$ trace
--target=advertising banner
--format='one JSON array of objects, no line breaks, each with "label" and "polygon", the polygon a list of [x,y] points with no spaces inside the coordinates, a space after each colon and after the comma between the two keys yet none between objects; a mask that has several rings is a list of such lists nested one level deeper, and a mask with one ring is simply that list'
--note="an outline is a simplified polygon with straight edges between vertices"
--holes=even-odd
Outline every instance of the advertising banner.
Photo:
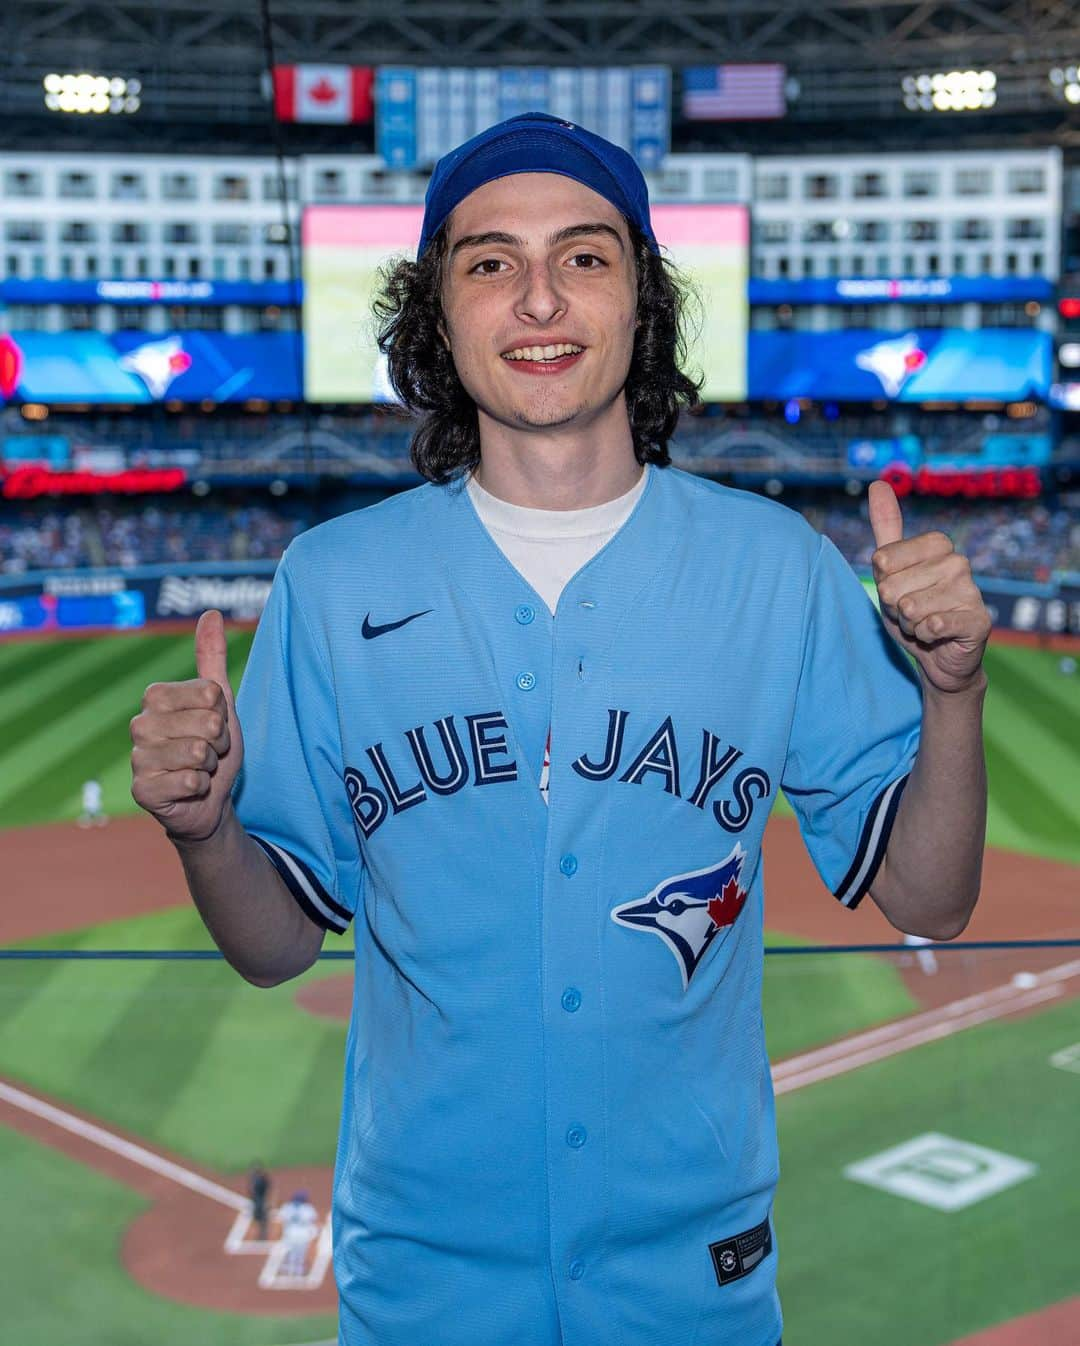
[{"label": "advertising banner", "polygon": [[898,332],[867,329],[840,331],[750,331],[749,336],[749,397],[753,400],[775,400],[802,397],[816,400],[924,402],[978,400],[1015,401],[1033,399],[1045,402],[1052,373],[1052,338],[1049,333],[1030,329],[985,329],[977,330],[913,328]]},{"label": "advertising banner", "polygon": [[20,372],[12,396],[22,400],[54,405],[73,402],[94,404],[146,404],[167,399],[185,402],[301,399],[301,334],[294,332],[236,334],[194,331],[171,332],[159,336],[130,330],[110,334],[76,331],[56,333],[13,331],[8,337],[20,354]]}]

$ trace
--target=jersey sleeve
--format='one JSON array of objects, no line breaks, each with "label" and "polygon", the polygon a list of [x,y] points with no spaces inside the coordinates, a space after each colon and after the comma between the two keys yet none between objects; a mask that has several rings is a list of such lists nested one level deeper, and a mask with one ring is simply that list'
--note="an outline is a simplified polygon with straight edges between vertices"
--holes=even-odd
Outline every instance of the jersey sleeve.
[{"label": "jersey sleeve", "polygon": [[237,696],[237,711],[244,738],[244,761],[233,790],[234,809],[241,823],[268,857],[307,916],[328,931],[343,934],[356,910],[363,878],[363,866],[342,775],[340,737],[333,685],[325,656],[313,638],[286,556],[280,562],[258,627]]},{"label": "jersey sleeve", "polygon": [[797,815],[803,839],[824,882],[843,905],[854,908],[869,889],[884,856],[896,812],[918,748],[921,719],[921,690],[913,668],[886,630],[869,595],[830,539],[822,537],[808,588],[801,670],[781,787]]}]

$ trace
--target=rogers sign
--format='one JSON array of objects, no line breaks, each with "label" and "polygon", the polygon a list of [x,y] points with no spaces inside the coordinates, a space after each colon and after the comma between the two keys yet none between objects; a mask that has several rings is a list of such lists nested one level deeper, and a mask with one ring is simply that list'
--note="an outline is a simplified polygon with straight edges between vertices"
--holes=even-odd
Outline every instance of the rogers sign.
[{"label": "rogers sign", "polygon": [[938,496],[962,496],[966,498],[1035,498],[1041,494],[1042,484],[1038,469],[1033,467],[1010,467],[987,469],[953,469],[924,466],[914,469],[904,462],[895,462],[882,469],[881,478],[891,484],[898,497],[914,494]]},{"label": "rogers sign", "polygon": [[75,495],[108,493],[131,494],[179,490],[186,484],[186,474],[181,468],[151,469],[136,468],[114,473],[99,473],[84,471],[54,471],[36,465],[4,471],[0,468],[0,495],[7,499],[25,499],[48,495]]}]

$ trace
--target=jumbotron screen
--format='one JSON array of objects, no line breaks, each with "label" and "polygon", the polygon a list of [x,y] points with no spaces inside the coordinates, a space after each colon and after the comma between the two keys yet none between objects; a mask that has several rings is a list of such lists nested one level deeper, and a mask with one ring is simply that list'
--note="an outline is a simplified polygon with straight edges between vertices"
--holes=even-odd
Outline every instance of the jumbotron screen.
[{"label": "jumbotron screen", "polygon": [[[304,211],[302,232],[304,292],[305,395],[308,401],[365,404],[395,400],[386,375],[385,360],[376,347],[371,306],[380,267],[397,256],[414,256],[421,228],[421,206],[311,206]],[[748,211],[744,205],[654,205],[652,215],[655,233],[667,256],[690,278],[698,298],[691,304],[687,369],[704,374],[703,400],[725,402],[745,400],[747,387],[748,265]]]}]

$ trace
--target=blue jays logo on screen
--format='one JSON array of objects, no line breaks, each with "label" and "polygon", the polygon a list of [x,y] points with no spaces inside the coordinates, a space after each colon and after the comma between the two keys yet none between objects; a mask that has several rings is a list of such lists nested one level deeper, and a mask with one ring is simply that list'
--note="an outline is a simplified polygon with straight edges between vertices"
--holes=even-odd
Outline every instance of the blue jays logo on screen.
[{"label": "blue jays logo on screen", "polygon": [[855,363],[860,368],[876,376],[889,397],[895,398],[909,379],[926,365],[928,353],[920,347],[918,335],[912,331],[903,336],[879,342],[856,355]]},{"label": "blue jays logo on screen", "polygon": [[717,865],[667,878],[660,883],[643,899],[627,902],[611,910],[611,919],[618,924],[659,936],[673,953],[680,967],[684,989],[719,931],[733,924],[745,904],[747,893],[739,884],[746,852],[737,842],[730,854]]},{"label": "blue jays logo on screen", "polygon": [[117,361],[122,369],[136,374],[146,385],[152,396],[158,399],[163,398],[172,382],[191,368],[193,361],[191,354],[184,349],[182,337],[173,335],[158,341],[137,346]]}]

